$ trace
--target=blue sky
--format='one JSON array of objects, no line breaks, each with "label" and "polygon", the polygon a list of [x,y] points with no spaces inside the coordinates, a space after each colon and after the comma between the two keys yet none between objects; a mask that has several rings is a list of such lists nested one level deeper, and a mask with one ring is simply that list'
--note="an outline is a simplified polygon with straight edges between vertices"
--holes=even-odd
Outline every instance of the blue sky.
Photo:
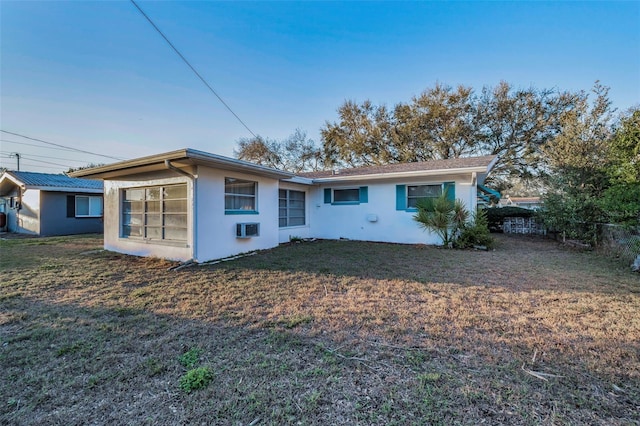
[{"label": "blue sky", "polygon": [[[347,99],[390,105],[405,102],[437,82],[475,87],[493,86],[504,80],[518,87],[558,88],[564,90],[589,90],[597,79],[609,87],[614,106],[623,110],[640,103],[640,2],[156,2],[138,1],[139,5],[252,131],[265,137],[282,139],[299,127],[319,143],[319,130],[326,121],[335,121],[337,108]],[[251,136],[177,56],[130,2],[0,2],[0,127],[5,130],[84,150],[126,159],[187,147],[232,156],[237,139]],[[106,158],[49,148],[40,143],[1,133],[0,165],[15,168],[14,152],[22,154],[21,170],[58,172],[90,162],[111,162]]]}]

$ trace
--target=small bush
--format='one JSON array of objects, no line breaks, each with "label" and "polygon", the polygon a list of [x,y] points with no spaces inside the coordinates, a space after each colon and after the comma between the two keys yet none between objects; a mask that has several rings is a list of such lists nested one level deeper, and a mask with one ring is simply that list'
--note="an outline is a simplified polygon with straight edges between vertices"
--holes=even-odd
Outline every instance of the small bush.
[{"label": "small bush", "polygon": [[181,377],[179,385],[184,392],[189,393],[195,390],[202,389],[209,385],[213,378],[213,373],[209,367],[199,367],[194,369],[189,370],[186,374]]},{"label": "small bush", "polygon": [[490,234],[490,231],[488,225],[487,214],[485,210],[478,210],[474,217],[473,223],[465,225],[459,237],[455,242],[455,248],[471,248],[477,246],[483,246],[489,249],[493,248],[495,242],[493,238]]}]

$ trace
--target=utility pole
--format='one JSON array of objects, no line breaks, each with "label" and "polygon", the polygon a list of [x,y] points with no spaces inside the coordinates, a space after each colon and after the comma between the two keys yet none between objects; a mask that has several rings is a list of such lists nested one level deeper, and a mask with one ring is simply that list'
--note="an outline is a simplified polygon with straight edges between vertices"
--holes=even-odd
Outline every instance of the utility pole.
[{"label": "utility pole", "polygon": [[17,153],[12,154],[15,155],[17,162],[17,171],[20,171],[20,155],[21,154]]}]

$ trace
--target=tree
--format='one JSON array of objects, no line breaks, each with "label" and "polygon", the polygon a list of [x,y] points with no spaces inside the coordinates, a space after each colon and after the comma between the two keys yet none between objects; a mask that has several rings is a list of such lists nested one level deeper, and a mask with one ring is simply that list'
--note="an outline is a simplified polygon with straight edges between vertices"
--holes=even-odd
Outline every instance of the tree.
[{"label": "tree", "polygon": [[392,116],[384,106],[375,106],[368,100],[359,105],[353,101],[347,101],[337,110],[341,121],[332,123],[326,122],[325,127],[321,129],[321,135],[323,142],[323,149],[325,160],[330,166],[343,166],[352,167],[378,165],[398,162],[392,135]]},{"label": "tree", "polygon": [[608,170],[610,186],[605,190],[600,203],[612,222],[637,226],[640,222],[640,107],[635,107],[622,116],[615,130],[609,146],[609,160],[611,165]]},{"label": "tree", "polygon": [[394,116],[396,137],[395,141],[399,159],[404,162],[421,161],[432,159],[445,159],[456,158],[474,153],[477,145],[477,138],[474,120],[475,112],[475,106],[472,88],[460,85],[455,90],[450,86],[437,83],[434,88],[427,89],[419,96],[413,98],[411,104],[398,104],[394,110]]},{"label": "tree", "polygon": [[295,173],[306,171],[313,171],[322,169],[324,164],[322,152],[316,147],[314,141],[308,138],[305,132],[297,128],[294,133],[285,139],[281,141],[267,139],[260,136],[253,138],[240,139],[237,143],[238,147],[233,154],[239,159],[270,167]]},{"label": "tree", "polygon": [[549,189],[545,197],[544,221],[551,230],[560,231],[569,236],[593,243],[597,241],[596,223],[608,221],[608,214],[602,203],[602,196],[611,183],[607,173],[610,167],[609,147],[612,135],[611,128],[612,109],[608,96],[608,89],[597,82],[591,92],[596,96],[594,102],[589,102],[589,95],[581,91],[573,108],[561,114],[559,121],[562,131],[543,146],[542,151],[548,172],[547,183]]},{"label": "tree", "polygon": [[509,186],[509,182],[517,179],[525,181],[538,178],[542,173],[540,147],[559,134],[561,125],[558,120],[561,114],[572,108],[576,100],[576,95],[568,92],[557,92],[553,90],[531,88],[514,90],[511,85],[503,81],[494,88],[485,86],[478,100],[475,122],[480,147],[477,152],[485,154],[498,155],[499,159],[488,180],[495,188],[504,189]]},{"label": "tree", "polygon": [[321,131],[324,155],[331,163],[350,167],[403,162],[410,162],[490,154],[500,156],[488,181],[498,189],[506,188],[513,179],[529,180],[542,174],[540,148],[560,132],[559,116],[573,108],[580,94],[532,88],[516,90],[505,81],[494,88],[485,86],[477,97],[472,88],[461,85],[455,88],[438,83],[407,103],[400,103],[390,110],[383,106],[375,106],[369,100],[361,104],[351,101],[346,102],[338,109],[339,121],[331,123],[327,122]]},{"label": "tree", "polygon": [[610,174],[613,182],[634,184],[640,182],[640,105],[624,113],[615,131],[609,147],[609,154],[612,164],[611,172]]}]

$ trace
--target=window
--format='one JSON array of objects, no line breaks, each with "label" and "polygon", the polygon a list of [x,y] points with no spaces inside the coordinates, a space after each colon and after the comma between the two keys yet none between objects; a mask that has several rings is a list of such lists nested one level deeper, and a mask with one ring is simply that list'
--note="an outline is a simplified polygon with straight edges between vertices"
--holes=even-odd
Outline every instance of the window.
[{"label": "window", "polygon": [[123,190],[122,209],[122,238],[142,238],[152,240],[187,241],[187,184],[175,185],[127,189]]},{"label": "window", "polygon": [[301,191],[279,189],[279,227],[301,226],[305,224],[305,192]]},{"label": "window", "polygon": [[324,188],[324,202],[328,204],[329,203],[335,205],[350,205],[364,203],[368,203],[368,187],[365,186],[357,188],[340,188],[338,189]]},{"label": "window", "polygon": [[232,178],[225,178],[225,214],[244,213],[257,213],[256,208],[256,195],[257,183],[255,182]]},{"label": "window", "polygon": [[333,202],[339,203],[342,202],[359,202],[360,195],[360,191],[356,188],[357,189],[335,189],[333,192]]},{"label": "window", "polygon": [[101,217],[103,214],[103,202],[102,197],[98,196],[75,196],[75,217]]},{"label": "window", "polygon": [[415,212],[417,204],[420,199],[432,198],[436,198],[445,193],[448,199],[452,201],[455,200],[455,182],[445,182],[440,184],[402,185],[396,185],[396,210],[401,211]]},{"label": "window", "polygon": [[420,199],[431,198],[435,198],[439,197],[442,193],[442,184],[436,185],[407,185],[407,208],[416,208],[417,204]]}]

